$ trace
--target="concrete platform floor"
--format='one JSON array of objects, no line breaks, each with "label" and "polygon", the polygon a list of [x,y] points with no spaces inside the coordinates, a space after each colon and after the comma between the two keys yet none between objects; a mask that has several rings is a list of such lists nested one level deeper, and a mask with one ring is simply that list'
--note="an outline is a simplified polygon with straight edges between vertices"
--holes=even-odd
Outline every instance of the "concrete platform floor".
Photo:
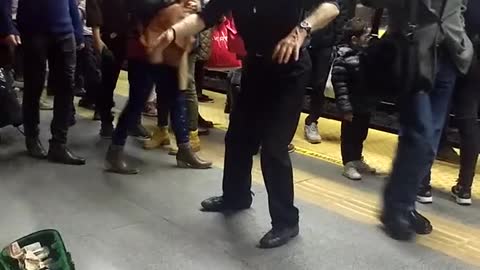
[{"label": "concrete platform floor", "polygon": [[[359,183],[352,183],[341,177],[339,166],[293,153],[298,206],[301,212],[301,236],[288,245],[274,250],[260,250],[255,247],[260,237],[270,229],[266,193],[262,185],[257,160],[254,172],[256,196],[252,210],[228,216],[199,212],[200,201],[211,195],[220,194],[221,184],[224,131],[214,130],[210,136],[203,138],[203,156],[214,160],[215,168],[204,171],[176,169],[174,159],[161,150],[148,152],[142,150],[137,142],[131,139],[127,149],[131,157],[143,170],[139,176],[120,176],[103,173],[103,157],[109,142],[98,138],[98,123],[81,118],[70,134],[71,149],[89,159],[86,167],[63,166],[26,158],[21,136],[12,128],[0,129],[0,247],[18,238],[37,230],[52,228],[58,229],[62,234],[79,270],[95,270],[226,269],[283,269],[287,270],[306,269],[480,269],[480,207],[462,208],[451,202],[446,194],[441,194],[434,205],[420,208],[434,223],[436,232],[428,237],[421,237],[414,243],[400,243],[387,238],[381,230],[375,217],[378,213],[379,197],[383,184],[382,178],[370,177]],[[47,145],[49,113],[42,113],[43,140]]]}]

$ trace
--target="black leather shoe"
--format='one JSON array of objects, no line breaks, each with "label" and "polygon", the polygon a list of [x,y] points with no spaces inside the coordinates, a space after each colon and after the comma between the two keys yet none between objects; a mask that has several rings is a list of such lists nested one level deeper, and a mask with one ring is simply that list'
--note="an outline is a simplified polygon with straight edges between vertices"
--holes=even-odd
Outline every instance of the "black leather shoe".
[{"label": "black leather shoe", "polygon": [[139,170],[129,165],[124,154],[124,147],[122,146],[111,145],[108,150],[105,161],[106,169],[107,172],[126,175],[131,175],[138,174]]},{"label": "black leather shoe", "polygon": [[73,154],[64,144],[52,143],[50,143],[50,146],[48,154],[48,160],[52,162],[57,163],[69,165],[84,165],[86,164],[86,160]]},{"label": "black leather shoe", "polygon": [[292,239],[299,235],[299,227],[297,224],[296,226],[287,228],[273,228],[261,239],[259,244],[259,248],[267,249],[279,247],[286,244],[287,243]]},{"label": "black leather shoe", "polygon": [[412,240],[415,236],[415,232],[411,225],[409,218],[408,212],[404,213],[393,211],[387,211],[385,209],[380,218],[381,221],[384,226],[385,232],[392,238],[396,240],[406,241]]},{"label": "black leather shoe", "polygon": [[33,137],[29,138],[27,136],[26,141],[26,146],[29,156],[30,156],[37,159],[46,159],[47,157],[47,153],[40,141],[37,137]]},{"label": "black leather shoe", "polygon": [[430,234],[433,230],[433,227],[428,219],[419,213],[415,210],[408,213],[408,217],[410,221],[410,223],[412,227],[417,234],[424,235]]},{"label": "black leather shoe", "polygon": [[205,200],[201,202],[202,210],[202,211],[207,212],[215,212],[234,211],[238,211],[242,210],[249,209],[251,205],[251,202],[235,204],[235,205],[230,203],[226,203],[222,195],[217,197],[212,197]]}]

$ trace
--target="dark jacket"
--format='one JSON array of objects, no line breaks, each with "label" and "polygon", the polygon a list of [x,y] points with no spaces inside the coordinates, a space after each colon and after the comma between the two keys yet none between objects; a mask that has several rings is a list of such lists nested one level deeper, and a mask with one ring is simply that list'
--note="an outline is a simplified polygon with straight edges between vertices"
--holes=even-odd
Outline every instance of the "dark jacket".
[{"label": "dark jacket", "polygon": [[350,18],[349,9],[349,5],[353,5],[351,0],[338,0],[339,7],[340,9],[340,13],[335,20],[330,23],[326,28],[319,30],[313,33],[311,39],[310,44],[310,48],[314,49],[317,48],[326,48],[335,46],[340,44],[344,42],[344,27],[346,23]]},{"label": "dark jacket", "polygon": [[92,27],[101,27],[102,32],[107,33],[116,33],[120,35],[126,35],[131,28],[129,21],[130,13],[129,0],[86,0],[87,26]]},{"label": "dark jacket", "polygon": [[[19,0],[17,18],[19,30],[22,35],[39,34],[65,34],[74,33],[78,43],[83,42],[83,25],[80,19],[76,0]],[[12,0],[2,0],[0,3],[0,35],[6,35],[16,33],[16,30],[13,26],[11,13],[12,11]]]},{"label": "dark jacket", "polygon": [[336,102],[338,110],[342,113],[367,113],[373,110],[378,100],[373,94],[368,92],[365,86],[361,72],[360,61],[363,52],[345,45],[338,48],[338,55],[334,61],[332,71],[332,82],[335,94]]}]

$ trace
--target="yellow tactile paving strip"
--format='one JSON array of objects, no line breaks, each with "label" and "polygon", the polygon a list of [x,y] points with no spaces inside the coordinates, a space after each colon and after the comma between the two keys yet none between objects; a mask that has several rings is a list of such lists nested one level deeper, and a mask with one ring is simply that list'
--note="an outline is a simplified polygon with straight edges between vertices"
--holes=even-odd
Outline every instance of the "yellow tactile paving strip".
[{"label": "yellow tactile paving strip", "polygon": [[[296,196],[299,199],[326,209],[359,222],[374,225],[378,224],[378,216],[380,209],[380,195],[359,190],[341,183],[333,182],[320,176],[294,168]],[[436,215],[428,215],[434,225],[434,231],[430,236],[418,238],[417,243],[436,251],[480,267],[480,228],[470,226]],[[321,119],[320,124],[325,141],[319,145],[313,146],[304,142],[301,124],[294,140],[299,153],[340,165],[340,157],[338,143],[339,124],[335,121]],[[380,169],[388,171],[396,141],[395,136],[372,130],[365,148],[365,154],[369,161]],[[200,108],[202,115],[216,123],[219,128],[225,129],[229,118],[223,113],[224,95],[209,93],[216,101],[212,104],[202,104]],[[456,169],[443,164],[437,164],[433,173],[435,178],[434,187],[447,191],[455,178]],[[223,153],[219,153],[223,147],[216,146],[204,149],[203,154],[214,161],[214,165],[220,169],[223,165]],[[253,171],[254,177],[257,181],[261,181],[262,177],[258,162],[256,162]],[[119,85],[119,94],[123,96],[127,95],[126,82],[121,81]],[[80,114],[91,117],[91,113],[80,109]],[[153,124],[152,120],[147,120],[147,124]]]}]

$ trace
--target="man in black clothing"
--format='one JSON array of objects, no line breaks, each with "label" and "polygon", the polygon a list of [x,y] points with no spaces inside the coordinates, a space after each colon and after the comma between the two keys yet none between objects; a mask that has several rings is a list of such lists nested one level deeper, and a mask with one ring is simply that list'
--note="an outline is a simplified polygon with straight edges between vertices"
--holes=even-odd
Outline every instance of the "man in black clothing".
[{"label": "man in black clothing", "polygon": [[[252,158],[261,146],[261,164],[265,182],[269,196],[269,208],[272,220],[272,229],[260,241],[260,248],[273,248],[283,245],[299,234],[299,219],[298,210],[294,205],[294,196],[292,166],[288,151],[288,146],[294,135],[299,119],[306,87],[309,79],[311,64],[306,47],[305,40],[311,32],[325,27],[338,15],[339,11],[336,1],[316,0],[301,1],[277,0],[254,1],[250,0],[211,0],[200,14],[191,15],[162,34],[154,45],[165,47],[176,39],[181,39],[199,32],[216,24],[221,17],[231,11],[240,34],[244,40],[248,55],[245,60],[242,78],[242,89],[236,103],[236,109],[231,115],[230,125],[227,133],[223,185],[223,196],[210,198],[202,202],[203,210],[211,212],[236,211],[250,208],[252,202],[251,181]],[[310,14],[306,19],[304,14]]]}]

